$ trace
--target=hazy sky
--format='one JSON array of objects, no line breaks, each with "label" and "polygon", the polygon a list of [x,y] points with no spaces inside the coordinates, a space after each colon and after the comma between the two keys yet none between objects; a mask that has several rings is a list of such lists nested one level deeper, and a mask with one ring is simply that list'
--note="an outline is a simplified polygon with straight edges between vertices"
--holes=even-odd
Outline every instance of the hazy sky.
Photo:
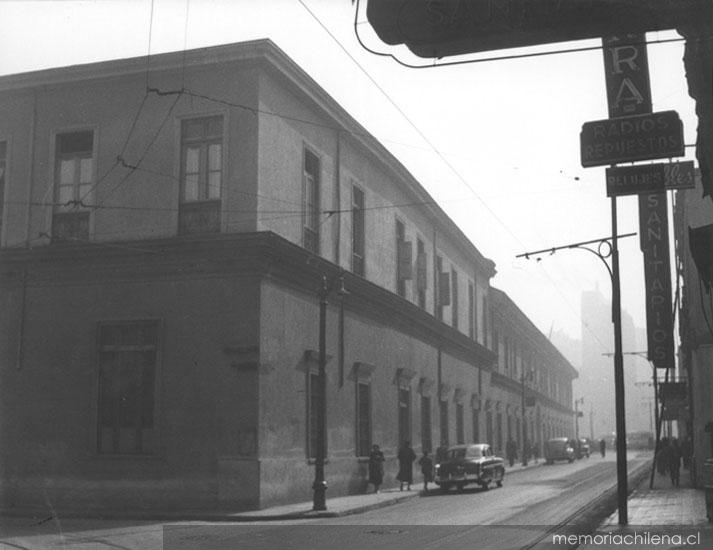
[{"label": "hazy sky", "polygon": [[[602,168],[580,168],[579,133],[583,122],[607,118],[602,50],[509,60],[488,61],[447,68],[408,69],[390,59],[369,54],[359,45],[354,32],[355,5],[348,0],[43,0],[0,0],[3,30],[0,36],[0,75],[269,37],[399,158],[486,256],[495,261],[498,273],[492,283],[507,292],[546,335],[552,327],[580,337],[580,293],[598,287],[610,297],[610,282],[606,269],[594,255],[576,249],[542,257],[542,262],[514,258],[519,253],[608,236],[611,232],[610,209]],[[684,78],[682,41],[665,44],[651,44],[648,48],[654,111],[676,109],[683,119],[687,145],[695,142],[696,121]],[[644,326],[643,266],[637,237],[621,240],[622,301],[638,326]],[[639,231],[635,198],[619,198],[619,233]],[[393,51],[379,41],[366,22],[364,1],[357,26],[366,44],[379,51]],[[551,49],[598,45],[598,40],[547,46]],[[402,60],[421,64],[425,61],[395,49]],[[648,34],[649,40],[677,37],[671,32]],[[473,57],[484,59],[514,52],[490,52]],[[687,148],[688,160],[693,160],[693,148]]]}]

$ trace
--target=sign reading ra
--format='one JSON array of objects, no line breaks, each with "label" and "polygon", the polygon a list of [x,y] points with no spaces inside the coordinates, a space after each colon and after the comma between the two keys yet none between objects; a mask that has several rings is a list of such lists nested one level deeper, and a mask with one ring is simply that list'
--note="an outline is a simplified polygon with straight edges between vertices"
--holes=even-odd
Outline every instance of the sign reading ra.
[{"label": "sign reading ra", "polygon": [[683,127],[678,114],[674,111],[659,112],[588,122],[583,125],[580,137],[582,166],[587,167],[609,165],[627,162],[684,156],[684,148]]}]

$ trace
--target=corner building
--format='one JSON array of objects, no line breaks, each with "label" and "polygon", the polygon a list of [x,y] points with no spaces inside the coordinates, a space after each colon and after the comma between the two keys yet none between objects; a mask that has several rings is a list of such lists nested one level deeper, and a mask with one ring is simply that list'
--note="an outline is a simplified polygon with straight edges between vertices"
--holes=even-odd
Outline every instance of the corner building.
[{"label": "corner building", "polygon": [[0,345],[0,505],[9,508],[100,509],[104,508],[247,509],[311,498],[316,440],[320,292],[326,283],[327,435],[327,497],[364,491],[367,455],[374,442],[385,450],[387,481],[396,473],[396,449],[408,439],[417,451],[472,438],[482,426],[477,414],[488,393],[496,354],[489,349],[488,295],[495,264],[480,253],[398,161],[273,43],[263,40],[190,51],[61,68],[0,78],[0,177],[2,208],[0,295],[3,310]]}]

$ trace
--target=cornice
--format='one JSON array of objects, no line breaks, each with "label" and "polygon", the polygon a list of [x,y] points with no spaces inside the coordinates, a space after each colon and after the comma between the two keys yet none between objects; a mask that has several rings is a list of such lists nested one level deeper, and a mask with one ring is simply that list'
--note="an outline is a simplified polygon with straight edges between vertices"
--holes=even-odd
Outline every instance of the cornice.
[{"label": "cornice", "polygon": [[[499,387],[506,390],[515,393],[520,396],[522,392],[522,387],[521,382],[517,381],[498,372],[491,372],[491,386]],[[537,401],[551,409],[555,409],[567,414],[574,413],[570,408],[557,402],[540,392],[528,387],[526,392],[530,395],[534,395]]]},{"label": "cornice", "polygon": [[8,288],[25,284],[29,286],[59,286],[69,284],[103,284],[128,281],[191,279],[215,277],[245,277],[275,282],[299,292],[314,296],[316,305],[323,275],[331,281],[342,275],[349,293],[343,300],[345,310],[368,317],[387,326],[392,326],[478,368],[490,371],[496,359],[496,354],[440,321],[414,304],[379,286],[353,274],[271,232],[259,232],[121,242],[56,245],[50,245],[28,249],[5,249],[0,251],[0,288]]}]

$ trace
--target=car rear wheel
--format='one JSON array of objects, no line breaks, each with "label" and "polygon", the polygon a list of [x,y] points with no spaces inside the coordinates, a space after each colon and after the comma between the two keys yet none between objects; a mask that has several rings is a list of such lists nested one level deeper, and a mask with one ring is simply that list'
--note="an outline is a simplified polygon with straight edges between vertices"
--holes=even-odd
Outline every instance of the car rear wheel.
[{"label": "car rear wheel", "polygon": [[465,483],[458,483],[456,487],[457,487],[457,491],[461,492],[463,491],[465,487]]},{"label": "car rear wheel", "polygon": [[481,483],[481,486],[483,490],[488,490],[489,488],[489,482],[486,481]]}]

